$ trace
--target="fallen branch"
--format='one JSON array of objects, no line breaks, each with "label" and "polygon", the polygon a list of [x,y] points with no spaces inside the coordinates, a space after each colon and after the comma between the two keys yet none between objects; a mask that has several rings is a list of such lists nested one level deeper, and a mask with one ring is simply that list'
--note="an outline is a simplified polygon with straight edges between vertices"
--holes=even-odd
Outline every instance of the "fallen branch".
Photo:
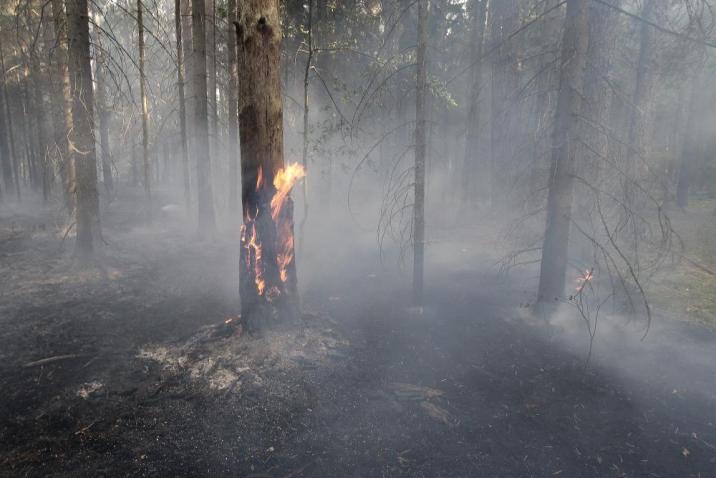
[{"label": "fallen branch", "polygon": [[73,354],[67,354],[65,355],[59,355],[45,358],[27,363],[22,366],[25,368],[27,368],[44,365],[60,361],[65,360],[83,357],[83,355]]}]

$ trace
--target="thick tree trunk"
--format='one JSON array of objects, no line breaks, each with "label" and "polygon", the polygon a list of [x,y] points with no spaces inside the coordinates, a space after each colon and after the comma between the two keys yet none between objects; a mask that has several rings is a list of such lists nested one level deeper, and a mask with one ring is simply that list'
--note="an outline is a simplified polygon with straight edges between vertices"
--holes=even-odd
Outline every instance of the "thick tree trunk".
[{"label": "thick tree trunk", "polygon": [[229,203],[228,208],[232,223],[235,217],[238,219],[237,213],[239,208],[238,199],[238,163],[239,159],[238,146],[238,104],[237,99],[238,85],[237,52],[236,31],[235,27],[237,6],[235,0],[228,0],[228,29],[226,37],[228,79],[227,109],[228,113],[228,143],[227,141],[229,164]]},{"label": "thick tree trunk", "polygon": [[140,97],[142,112],[142,137],[143,159],[143,178],[149,218],[151,215],[151,198],[150,175],[149,141],[148,134],[148,101],[146,93],[145,60],[145,49],[144,34],[143,13],[142,0],[137,0],[137,15],[138,37],[140,88]]},{"label": "thick tree trunk", "polygon": [[476,198],[478,191],[484,191],[487,185],[485,172],[481,167],[484,163],[484,159],[481,155],[479,139],[480,133],[480,119],[479,98],[482,87],[482,56],[485,25],[487,0],[473,0],[471,14],[472,18],[471,27],[471,53],[470,60],[471,64],[469,92],[469,109],[467,117],[465,149],[461,180],[461,192],[463,200],[466,205],[471,204]]},{"label": "thick tree trunk", "polygon": [[184,78],[184,57],[182,31],[181,6],[181,0],[175,0],[175,34],[177,54],[177,85],[179,100],[179,115],[180,137],[180,143],[182,159],[182,172],[184,192],[185,207],[189,212],[190,204],[190,181],[188,151],[186,113],[185,85]]},{"label": "thick tree trunk", "polygon": [[542,251],[538,296],[538,302],[545,303],[558,300],[563,296],[568,258],[569,233],[571,220],[574,180],[573,176],[578,129],[580,105],[588,44],[588,0],[568,0],[562,45],[560,82],[555,121],[552,137],[552,161],[550,175],[545,236]]},{"label": "thick tree trunk", "polygon": [[243,222],[241,240],[240,288],[242,317],[249,330],[257,331],[274,321],[282,321],[293,318],[298,312],[297,281],[293,242],[293,202],[289,196],[280,211],[272,211],[271,203],[284,170],[281,80],[280,76],[281,28],[278,0],[245,0],[240,3],[237,26],[237,40],[240,77],[239,86],[239,112]]},{"label": "thick tree trunk", "polygon": [[426,52],[427,48],[427,0],[418,0],[418,22],[416,103],[415,153],[414,182],[413,253],[413,303],[418,306],[422,305],[423,297],[424,265],[424,244],[425,224],[424,213],[425,191],[426,145],[426,116],[425,105],[427,74]]},{"label": "thick tree trunk", "polygon": [[92,253],[94,239],[99,236],[99,203],[97,191],[97,173],[93,114],[94,104],[92,81],[87,0],[74,0],[68,3],[68,29],[70,82],[71,86],[73,127],[69,135],[76,171],[76,253],[81,257],[86,257]]},{"label": "thick tree trunk", "polygon": [[215,219],[210,179],[211,175],[211,167],[208,130],[207,85],[205,15],[206,10],[204,0],[192,0],[192,7],[193,73],[193,91],[195,95],[194,111],[195,115],[194,122],[195,133],[194,138],[194,155],[196,159],[198,206],[198,225],[200,234],[213,232],[215,228]]}]

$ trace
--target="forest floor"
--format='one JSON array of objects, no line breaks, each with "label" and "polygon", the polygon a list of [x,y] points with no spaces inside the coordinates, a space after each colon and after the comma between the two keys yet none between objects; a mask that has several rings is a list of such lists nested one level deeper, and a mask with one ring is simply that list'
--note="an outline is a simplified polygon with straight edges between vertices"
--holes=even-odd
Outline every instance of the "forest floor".
[{"label": "forest floor", "polygon": [[[505,476],[645,476],[716,477],[716,332],[707,325],[658,316],[646,341],[639,341],[641,328],[607,321],[598,335],[591,363],[585,364],[586,340],[580,329],[567,325],[580,319],[566,311],[561,326],[544,327],[522,319],[529,289],[495,270],[495,257],[464,233],[446,232],[429,246],[426,307],[422,310],[408,308],[407,278],[379,268],[370,249],[347,245],[340,250],[313,251],[298,265],[305,313],[299,323],[275,329],[261,338],[250,338],[223,324],[237,315],[237,233],[226,232],[212,239],[199,239],[169,207],[150,227],[136,227],[136,200],[128,196],[113,202],[104,220],[104,245],[94,266],[80,268],[71,259],[71,237],[64,242],[53,213],[0,212],[0,476],[241,476],[245,477],[404,476],[418,477]],[[462,242],[445,238],[465,235]]]}]

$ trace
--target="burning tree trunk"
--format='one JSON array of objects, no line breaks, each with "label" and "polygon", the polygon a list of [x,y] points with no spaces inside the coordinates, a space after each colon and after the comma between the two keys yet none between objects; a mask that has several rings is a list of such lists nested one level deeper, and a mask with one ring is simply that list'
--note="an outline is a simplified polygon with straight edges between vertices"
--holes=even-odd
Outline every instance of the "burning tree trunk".
[{"label": "burning tree trunk", "polygon": [[424,214],[425,186],[426,140],[425,121],[426,117],[425,106],[425,100],[427,73],[426,66],[427,25],[427,0],[418,0],[418,31],[417,64],[416,105],[415,152],[415,169],[413,235],[413,300],[416,305],[422,305],[423,294],[424,242],[424,231],[425,227]]},{"label": "burning tree trunk", "polygon": [[284,169],[283,147],[282,104],[280,70],[281,29],[278,0],[246,0],[240,4],[236,26],[239,67],[242,74],[239,84],[240,108],[239,112],[241,161],[243,222],[241,236],[240,287],[243,320],[250,331],[258,331],[269,323],[293,318],[298,313],[297,281],[293,235],[293,203],[289,193],[294,183],[304,175],[303,169],[296,164]]},{"label": "burning tree trunk", "polygon": [[73,127],[70,133],[69,139],[76,169],[76,228],[77,232],[76,251],[79,256],[86,256],[92,253],[94,237],[99,236],[99,207],[97,191],[97,178],[93,110],[93,97],[87,0],[75,0],[68,3],[69,49],[69,62],[71,83]]},{"label": "burning tree trunk", "polygon": [[575,152],[577,148],[578,118],[588,43],[588,0],[568,0],[563,38],[562,42],[560,84],[555,121],[552,137],[552,157],[547,208],[547,220],[541,260],[538,300],[543,303],[555,300],[562,296],[564,290],[568,253],[569,232],[571,221],[574,179]]}]

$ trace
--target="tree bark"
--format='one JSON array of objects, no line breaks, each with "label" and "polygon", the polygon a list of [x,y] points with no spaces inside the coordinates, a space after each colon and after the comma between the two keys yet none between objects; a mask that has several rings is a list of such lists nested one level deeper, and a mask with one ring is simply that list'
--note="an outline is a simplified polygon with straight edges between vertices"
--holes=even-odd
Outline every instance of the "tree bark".
[{"label": "tree bark", "polygon": [[57,145],[62,159],[61,163],[63,186],[63,192],[65,199],[65,205],[70,215],[74,209],[75,169],[68,141],[68,133],[72,127],[72,100],[68,64],[67,27],[67,20],[62,0],[51,0],[54,30],[57,45],[55,55],[55,73],[53,83],[53,97],[56,104],[54,118]]},{"label": "tree bark", "polygon": [[289,196],[277,217],[273,217],[270,203],[276,191],[274,184],[277,176],[284,168],[283,145],[283,113],[280,71],[280,57],[282,36],[278,0],[246,0],[241,2],[236,26],[238,59],[241,76],[239,83],[239,132],[240,136],[243,221],[241,239],[240,289],[242,317],[249,331],[258,331],[273,322],[291,319],[298,314],[297,278],[293,244],[293,202]]},{"label": "tree bark", "polygon": [[[10,162],[10,173],[12,176],[16,197],[19,202],[21,199],[21,191],[19,181],[19,157],[16,148],[15,143],[11,110],[10,109],[10,99],[8,93],[7,80],[5,70],[4,55],[2,49],[2,45],[0,42],[0,70],[1,68],[0,80],[3,84],[2,93],[3,109],[0,113],[5,119],[7,127],[6,126],[7,139],[9,147],[8,151],[10,155],[8,159]],[[4,178],[6,173],[3,169]]]},{"label": "tree bark", "polygon": [[195,127],[194,148],[197,165],[198,225],[200,234],[209,233],[215,231],[215,219],[210,179],[211,175],[211,168],[208,129],[206,43],[206,25],[205,14],[206,10],[204,0],[193,0],[192,3],[193,77],[195,100],[194,110],[195,116],[194,129]]},{"label": "tree bark", "polygon": [[148,211],[148,216],[151,217],[151,198],[150,175],[149,141],[148,134],[148,101],[146,93],[145,60],[145,47],[142,0],[137,0],[137,15],[138,37],[139,61],[140,89],[140,97],[142,112],[142,137],[143,159],[143,175],[144,187]]},{"label": "tree bark", "polygon": [[[5,80],[5,76],[4,61],[2,61],[2,72],[3,90],[0,99],[0,131],[0,165],[2,169],[4,188],[6,193],[13,190],[14,186],[12,164],[14,156],[14,151],[11,153],[10,143],[12,140],[11,124],[9,110],[7,106],[7,100]],[[0,55],[2,55],[2,46],[0,43]]]},{"label": "tree bark", "polygon": [[[640,42],[633,96],[632,96],[627,143],[628,148],[624,170],[626,174],[624,181],[624,201],[627,206],[631,206],[633,202],[633,192],[632,181],[636,179],[637,165],[637,160],[645,154],[645,140],[647,127],[646,123],[649,115],[648,106],[651,89],[651,74],[649,64],[652,59],[651,45],[652,27],[642,21],[640,27],[639,40]],[[656,0],[645,0],[641,14],[642,18],[649,20],[656,6]]]},{"label": "tree bark", "polygon": [[687,209],[689,200],[689,188],[691,172],[691,163],[698,158],[701,151],[700,134],[699,113],[702,107],[699,102],[702,101],[701,95],[703,91],[700,87],[701,67],[698,67],[692,78],[687,120],[685,128],[685,136],[682,143],[682,147],[680,156],[676,189],[676,203],[679,208]]},{"label": "tree bark", "polygon": [[491,147],[490,202],[494,203],[497,199],[497,192],[506,183],[515,150],[513,143],[517,140],[513,130],[516,100],[515,95],[518,90],[518,83],[519,79],[513,45],[508,41],[508,37],[517,27],[519,18],[517,0],[501,0],[491,2],[491,43],[496,50],[492,67],[491,128]]},{"label": "tree bark", "polygon": [[217,90],[217,84],[216,77],[217,73],[216,66],[216,0],[207,0],[206,24],[207,44],[207,94],[208,102],[207,106],[210,124],[209,135],[211,156],[215,158],[219,158],[218,145],[219,132],[218,131]]},{"label": "tree bark", "polygon": [[541,260],[538,296],[538,302],[545,303],[558,300],[563,296],[568,258],[569,233],[571,220],[574,179],[573,175],[577,140],[580,106],[588,43],[588,0],[568,0],[562,44],[560,82],[555,121],[552,136],[552,159],[549,184],[546,227]]},{"label": "tree bark", "polygon": [[70,82],[71,86],[73,127],[69,135],[70,143],[76,169],[76,254],[81,257],[92,255],[94,238],[100,235],[99,204],[97,189],[97,177],[94,124],[93,116],[94,104],[92,81],[87,0],[74,0],[68,3],[68,25]]},{"label": "tree bark", "polygon": [[184,64],[181,10],[181,0],[175,0],[175,34],[177,54],[177,85],[179,100],[179,115],[180,137],[180,143],[182,159],[182,171],[185,206],[188,213],[190,206],[190,182],[187,135],[185,87],[184,78]]},{"label": "tree bark", "polygon": [[473,0],[471,14],[472,18],[471,29],[471,55],[469,103],[469,109],[467,117],[465,149],[463,168],[463,173],[461,179],[461,191],[464,204],[470,204],[478,191],[484,191],[488,183],[480,177],[482,161],[479,139],[480,133],[480,119],[479,98],[482,87],[482,56],[485,25],[487,0]]},{"label": "tree bark", "polygon": [[236,0],[228,0],[228,30],[226,34],[227,61],[228,75],[228,92],[227,97],[228,103],[227,107],[228,115],[228,143],[227,141],[229,164],[229,204],[228,209],[232,219],[237,216],[238,208],[238,159],[238,104],[237,100],[238,84],[237,53],[236,31],[235,27],[237,7]]},{"label": "tree bark", "polygon": [[[302,164],[306,173],[308,172],[309,129],[309,86],[310,72],[314,53],[313,38],[313,0],[309,0],[308,6],[307,39],[307,46],[308,50],[304,72],[303,85],[303,120],[302,143]],[[308,181],[305,179],[302,185],[303,201],[303,216],[299,226],[299,235],[298,239],[299,245],[299,251],[301,251],[304,244],[304,232],[309,212]]]},{"label": "tree bark", "polygon": [[427,0],[418,0],[418,24],[417,61],[416,103],[415,152],[414,183],[413,252],[413,303],[418,306],[422,306],[423,296],[424,266],[424,244],[425,224],[424,213],[425,191],[426,143],[426,114],[425,105],[427,74],[426,48],[427,42]]},{"label": "tree bark", "polygon": [[[114,189],[112,170],[111,149],[109,137],[109,130],[111,119],[111,109],[107,106],[106,89],[106,80],[104,72],[107,67],[105,55],[100,47],[98,50],[96,65],[96,89],[98,109],[102,173],[105,192],[107,197],[111,197]],[[101,33],[97,29],[97,42],[101,47]]]}]

